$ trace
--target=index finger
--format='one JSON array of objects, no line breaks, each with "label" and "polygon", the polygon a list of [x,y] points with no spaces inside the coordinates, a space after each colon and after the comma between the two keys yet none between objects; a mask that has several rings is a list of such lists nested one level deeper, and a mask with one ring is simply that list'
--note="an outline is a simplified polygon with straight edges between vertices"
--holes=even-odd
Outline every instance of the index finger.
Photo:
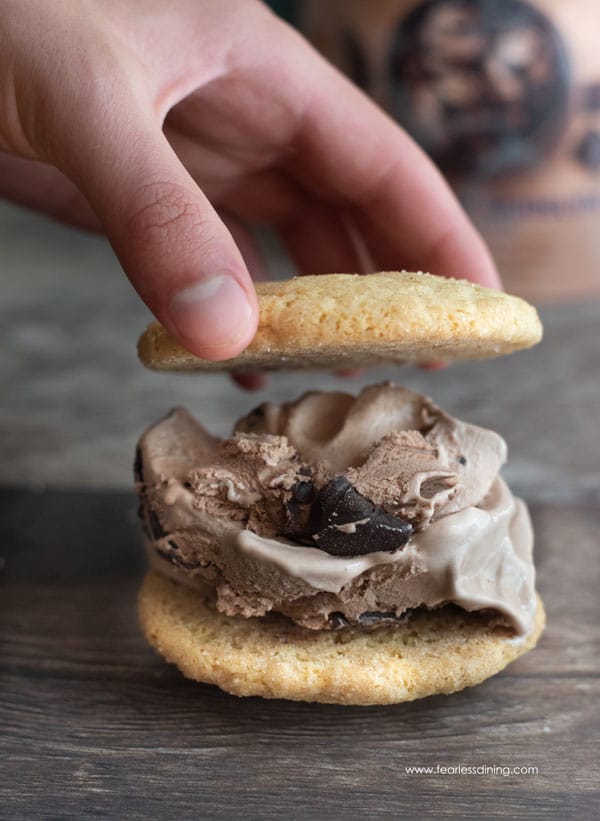
[{"label": "index finger", "polygon": [[399,126],[347,79],[320,57],[316,57],[309,69],[304,64],[302,73],[305,107],[295,143],[296,150],[289,170],[297,178],[317,189],[323,198],[344,202],[352,208],[371,252],[379,263],[390,269],[406,268],[468,279],[493,288],[501,288],[500,280],[489,251],[439,171],[421,149]]}]

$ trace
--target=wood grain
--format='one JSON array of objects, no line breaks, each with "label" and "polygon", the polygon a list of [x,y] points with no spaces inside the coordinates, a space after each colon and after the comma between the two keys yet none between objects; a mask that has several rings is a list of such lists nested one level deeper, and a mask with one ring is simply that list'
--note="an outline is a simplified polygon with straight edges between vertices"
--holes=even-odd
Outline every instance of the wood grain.
[{"label": "wood grain", "polygon": [[[178,818],[363,818],[430,817],[595,818],[600,798],[597,773],[600,683],[600,582],[597,557],[600,512],[595,508],[535,506],[533,513],[538,539],[539,584],[548,610],[549,625],[538,648],[478,688],[397,707],[353,708],[233,698],[212,687],[191,684],[153,654],[137,631],[134,600],[144,565],[133,496],[119,492],[33,492],[0,491],[0,542],[6,566],[0,574],[0,720],[3,767],[0,772],[0,815],[9,818],[61,817]],[[405,766],[536,766],[538,775],[407,775]]]}]

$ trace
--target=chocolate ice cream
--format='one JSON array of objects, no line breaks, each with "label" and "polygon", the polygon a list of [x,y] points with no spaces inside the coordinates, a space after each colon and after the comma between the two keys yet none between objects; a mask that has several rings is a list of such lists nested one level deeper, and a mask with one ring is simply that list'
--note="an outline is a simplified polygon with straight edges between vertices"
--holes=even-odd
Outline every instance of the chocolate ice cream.
[{"label": "chocolate ice cream", "polygon": [[263,404],[237,423],[232,437],[221,440],[210,435],[186,410],[176,409],[141,437],[136,464],[136,480],[151,563],[156,569],[187,585],[209,585],[215,589],[217,609],[229,615],[260,616],[275,610],[308,629],[328,629],[350,625],[371,626],[407,618],[415,607],[435,608],[450,603],[470,611],[480,611],[519,634],[529,632],[535,610],[532,532],[524,502],[514,498],[498,473],[506,457],[506,444],[496,433],[456,420],[441,411],[429,398],[387,383],[366,388],[358,395],[312,392],[289,404]]}]

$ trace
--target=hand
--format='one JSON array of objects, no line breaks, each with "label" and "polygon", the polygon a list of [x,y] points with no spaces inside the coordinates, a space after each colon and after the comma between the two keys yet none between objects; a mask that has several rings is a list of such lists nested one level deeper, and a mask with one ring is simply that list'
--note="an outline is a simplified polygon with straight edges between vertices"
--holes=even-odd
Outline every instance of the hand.
[{"label": "hand", "polygon": [[240,248],[251,248],[244,223],[270,223],[279,231],[301,273],[349,272],[362,270],[356,237],[360,237],[378,270],[417,269],[465,277],[496,288],[499,281],[488,252],[436,169],[403,131],[258,0],[16,0],[2,0],[0,18],[0,195],[84,227],[103,228],[130,280],[153,313],[186,348],[200,357],[216,360],[232,357],[248,346],[257,326],[257,303],[249,271]]}]

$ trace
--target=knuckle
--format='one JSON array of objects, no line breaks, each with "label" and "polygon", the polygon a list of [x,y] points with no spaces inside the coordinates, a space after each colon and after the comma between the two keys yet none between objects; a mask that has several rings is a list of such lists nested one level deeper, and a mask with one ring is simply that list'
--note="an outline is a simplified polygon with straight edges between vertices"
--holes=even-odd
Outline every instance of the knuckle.
[{"label": "knuckle", "polygon": [[153,182],[144,184],[136,190],[131,215],[128,220],[127,229],[129,239],[135,243],[141,243],[155,254],[165,253],[170,256],[203,250],[214,241],[214,229],[212,223],[204,214],[200,203],[196,202],[188,189],[180,184],[167,182]]}]

